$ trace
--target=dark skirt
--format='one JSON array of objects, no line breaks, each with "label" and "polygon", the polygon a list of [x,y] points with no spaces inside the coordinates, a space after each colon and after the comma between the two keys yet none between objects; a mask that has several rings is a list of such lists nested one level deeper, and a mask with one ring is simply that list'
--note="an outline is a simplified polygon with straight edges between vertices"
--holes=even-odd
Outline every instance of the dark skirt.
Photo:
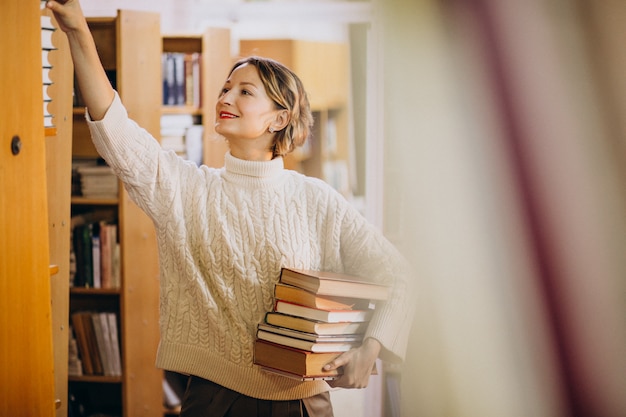
[{"label": "dark skirt", "polygon": [[180,417],[306,417],[333,417],[333,411],[328,392],[300,400],[278,401],[256,399],[233,391],[213,382],[191,375],[188,380],[187,387],[182,402]]}]

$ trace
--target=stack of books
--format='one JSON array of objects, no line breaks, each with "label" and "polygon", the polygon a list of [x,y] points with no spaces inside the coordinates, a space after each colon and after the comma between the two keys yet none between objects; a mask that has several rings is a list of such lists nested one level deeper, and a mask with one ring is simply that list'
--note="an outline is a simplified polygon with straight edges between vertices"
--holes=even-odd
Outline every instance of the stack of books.
[{"label": "stack of books", "polygon": [[373,312],[374,301],[388,299],[389,290],[387,286],[369,282],[362,278],[344,274],[283,268],[279,282],[275,286],[275,305],[273,310],[266,314],[264,322],[259,324],[254,349],[255,353],[254,362],[265,371],[300,380],[333,379],[339,376],[338,370],[324,371],[323,366],[351,348],[359,346]]},{"label": "stack of books", "polygon": [[105,198],[114,199],[118,197],[118,191],[119,187],[117,178],[109,166],[101,165],[95,165],[93,166],[86,165],[77,167],[77,172],[80,177],[81,193],[83,197],[90,198]]},{"label": "stack of books", "polygon": [[[56,28],[52,22],[52,17],[43,15],[41,17],[41,33],[42,55],[43,108],[43,115],[44,127],[49,128],[54,127],[53,118],[54,117],[50,112],[50,104],[52,99],[49,93],[48,89],[52,82],[50,75],[52,69],[52,65],[49,56],[50,52],[57,49],[53,42],[53,34]],[[41,1],[41,7],[45,8],[45,2]]]}]

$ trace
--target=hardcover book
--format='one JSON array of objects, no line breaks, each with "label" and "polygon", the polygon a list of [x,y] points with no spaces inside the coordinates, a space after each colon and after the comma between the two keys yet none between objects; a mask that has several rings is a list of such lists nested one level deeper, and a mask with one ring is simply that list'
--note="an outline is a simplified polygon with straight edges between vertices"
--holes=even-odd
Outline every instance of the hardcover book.
[{"label": "hardcover book", "polygon": [[259,329],[257,332],[257,337],[259,340],[263,340],[282,345],[308,351],[313,352],[345,352],[360,344],[360,342],[323,341],[310,341]]},{"label": "hardcover book", "polygon": [[256,339],[254,349],[255,353],[254,360],[255,364],[296,375],[303,378],[308,377],[314,377],[335,376],[339,375],[338,370],[328,371],[322,370],[323,366],[330,362],[342,353],[332,352],[316,353]]},{"label": "hardcover book", "polygon": [[349,297],[331,296],[321,296],[314,293],[298,287],[281,283],[280,282],[275,285],[275,298],[280,299],[294,303],[320,309],[335,310],[364,309],[369,308],[369,300]]},{"label": "hardcover book", "polygon": [[312,342],[350,342],[352,343],[361,342],[363,338],[363,334],[348,334],[326,335],[321,335],[313,333],[304,332],[288,328],[280,327],[265,323],[260,323],[257,329],[286,336],[293,338],[300,339]]},{"label": "hardcover book", "polygon": [[365,322],[370,319],[373,311],[371,310],[325,310],[313,308],[292,303],[281,300],[277,300],[275,306],[275,312],[309,319],[319,321],[331,323],[344,322]]},{"label": "hardcover book", "polygon": [[298,287],[319,295],[325,295],[340,296],[373,300],[386,300],[389,296],[389,286],[377,283],[369,282],[366,279],[346,274],[323,271],[302,270],[287,268],[282,268],[281,273],[280,282],[286,284]]},{"label": "hardcover book", "polygon": [[333,335],[356,334],[361,334],[365,332],[368,322],[347,322],[331,323],[321,322],[274,312],[268,312],[265,318],[266,323],[276,326],[319,335]]}]

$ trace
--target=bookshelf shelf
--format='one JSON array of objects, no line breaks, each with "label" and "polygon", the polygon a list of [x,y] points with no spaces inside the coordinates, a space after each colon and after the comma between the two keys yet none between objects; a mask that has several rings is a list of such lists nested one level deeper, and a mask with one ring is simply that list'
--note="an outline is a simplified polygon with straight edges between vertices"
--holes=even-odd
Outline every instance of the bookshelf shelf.
[{"label": "bookshelf shelf", "polygon": [[[85,323],[74,322],[79,313],[89,313],[96,327],[96,316],[100,316],[103,333],[108,324],[111,336],[116,333],[110,329],[116,327],[121,362],[117,361],[115,370],[107,369],[103,360],[103,369],[98,371],[93,360],[91,372],[86,372],[83,359],[83,376],[69,376],[67,382],[76,404],[83,406],[90,413],[122,416],[157,415],[162,412],[162,373],[154,364],[159,335],[158,326],[158,266],[156,242],[153,223],[131,200],[120,182],[117,198],[99,198],[71,197],[72,225],[74,229],[83,222],[91,225],[101,238],[104,225],[115,225],[116,232],[109,242],[117,242],[114,259],[114,279],[106,286],[101,268],[101,288],[73,286],[69,290],[70,325],[83,327],[83,343],[85,335]],[[160,17],[158,13],[118,10],[116,18],[87,18],[103,65],[108,73],[115,75],[110,80],[133,119],[157,138],[159,137],[160,92],[161,80],[159,75],[161,48]],[[76,162],[101,158],[92,144],[83,106],[73,107],[73,139],[72,156]],[[85,276],[84,269],[76,267],[77,271],[82,271],[81,278]],[[100,357],[107,358],[106,354],[99,351]],[[77,337],[76,343],[80,349],[80,341]],[[84,349],[91,353],[94,349]]]},{"label": "bookshelf shelf", "polygon": [[196,107],[190,106],[163,106],[162,110],[162,114],[190,114],[196,116],[202,116],[202,110]]},{"label": "bookshelf shelf", "polygon": [[103,206],[114,206],[119,204],[119,199],[116,198],[114,199],[87,198],[83,197],[73,196],[71,199],[71,205],[80,205]]},{"label": "bookshelf shelf", "polygon": [[117,384],[121,384],[123,381],[122,377],[116,377],[95,375],[81,376],[74,376],[70,375],[67,380],[70,382],[79,382],[94,383]]},{"label": "bookshelf shelf", "polygon": [[119,288],[95,288],[75,287],[70,288],[70,293],[73,295],[81,295],[104,296],[116,296],[120,295],[121,291]]}]

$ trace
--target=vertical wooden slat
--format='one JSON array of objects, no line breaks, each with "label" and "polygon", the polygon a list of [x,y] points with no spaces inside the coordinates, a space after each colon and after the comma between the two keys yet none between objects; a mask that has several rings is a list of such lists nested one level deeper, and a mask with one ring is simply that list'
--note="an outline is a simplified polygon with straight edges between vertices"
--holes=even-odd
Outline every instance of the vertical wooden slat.
[{"label": "vertical wooden slat", "polygon": [[[49,260],[44,133],[43,125],[40,26],[39,10],[34,2],[6,2],[0,14],[0,54],[6,61],[0,67],[0,89],[2,96],[0,103],[0,241],[0,415],[21,416],[53,416],[55,412],[51,323]],[[18,136],[21,144],[19,152],[12,152],[11,142]]]},{"label": "vertical wooden slat", "polygon": [[[68,375],[69,305],[70,204],[71,190],[72,106],[73,71],[67,38],[62,31],[56,30],[53,35],[53,44],[57,48],[50,57],[54,68],[50,71],[53,84],[48,89],[53,100],[50,105],[50,111],[54,115],[55,135],[45,137],[46,153],[46,168],[48,203],[48,225],[50,252],[50,262],[57,266],[57,271],[50,279],[51,285],[52,329],[54,352],[55,399],[59,401],[56,413],[57,417],[68,416],[68,390],[67,379]],[[50,10],[44,9],[41,15],[52,16]],[[56,22],[52,19],[56,27]]]},{"label": "vertical wooden slat", "polygon": [[[120,235],[122,250],[122,266],[123,282],[121,307],[124,369],[124,383],[123,406],[125,416],[152,416],[162,412],[162,372],[155,367],[156,350],[159,338],[158,323],[158,311],[159,289],[156,239],[153,223],[130,199],[124,190],[120,205]],[[159,139],[160,132],[161,82],[161,51],[160,18],[159,14],[120,10],[117,19],[117,68],[118,90],[131,118]]]}]

